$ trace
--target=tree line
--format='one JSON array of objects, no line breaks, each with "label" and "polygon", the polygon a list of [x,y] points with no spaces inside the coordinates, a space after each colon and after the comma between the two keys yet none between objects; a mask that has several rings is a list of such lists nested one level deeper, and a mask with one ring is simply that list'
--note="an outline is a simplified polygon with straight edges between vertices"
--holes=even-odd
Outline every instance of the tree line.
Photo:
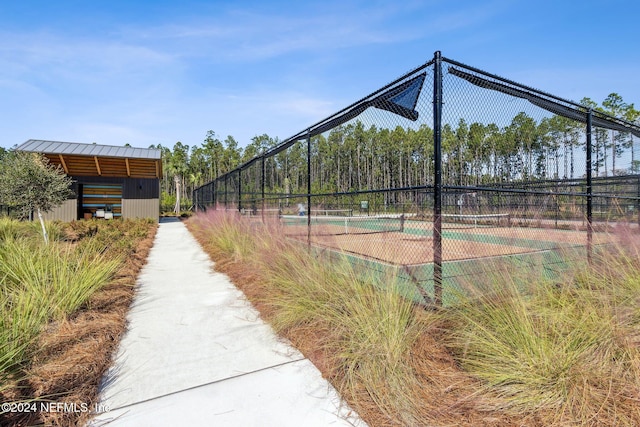
[{"label": "tree line", "polygon": [[[570,179],[583,177],[585,173],[585,125],[560,116],[545,117],[539,121],[521,111],[506,125],[468,123],[462,118],[455,124],[444,124],[442,130],[443,183],[464,186],[543,179]],[[311,176],[313,193],[324,193],[401,188],[433,183],[433,130],[425,125],[415,128],[379,128],[374,125],[367,127],[359,121],[333,128],[329,133],[313,137],[311,141]],[[266,134],[255,136],[243,149],[231,135],[223,141],[212,131],[208,131],[202,144],[191,146],[178,142],[171,148],[160,145],[150,147],[162,150],[164,165],[162,187],[164,209],[171,205],[176,210],[190,208],[192,191],[277,146],[281,141]],[[631,135],[599,128],[593,132],[593,176],[621,175],[640,172],[640,165]],[[265,186],[268,193],[301,194],[307,192],[307,141],[301,141],[265,160]],[[582,99],[581,104],[634,123],[640,122],[640,112],[631,104],[626,104],[620,95],[612,93],[600,105],[588,98]],[[257,163],[243,172],[243,191],[260,192],[257,177],[261,175],[261,163]]]}]

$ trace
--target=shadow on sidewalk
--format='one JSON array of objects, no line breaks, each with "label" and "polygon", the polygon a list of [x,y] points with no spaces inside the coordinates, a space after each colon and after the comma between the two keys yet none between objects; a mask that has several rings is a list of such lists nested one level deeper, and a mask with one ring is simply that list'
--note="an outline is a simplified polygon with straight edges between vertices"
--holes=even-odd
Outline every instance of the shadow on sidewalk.
[{"label": "shadow on sidewalk", "polygon": [[178,217],[160,217],[159,223],[170,223],[179,222],[182,220]]}]

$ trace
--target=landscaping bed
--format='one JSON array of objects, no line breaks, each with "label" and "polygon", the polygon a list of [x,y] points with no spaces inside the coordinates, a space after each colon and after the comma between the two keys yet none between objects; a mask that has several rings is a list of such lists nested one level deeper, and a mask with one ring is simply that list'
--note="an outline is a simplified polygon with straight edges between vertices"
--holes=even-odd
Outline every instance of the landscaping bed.
[{"label": "landscaping bed", "polygon": [[48,223],[51,242],[45,247],[34,224],[1,219],[0,224],[0,273],[2,314],[0,321],[0,402],[11,404],[0,411],[0,425],[13,426],[48,425],[59,426],[84,425],[98,408],[98,387],[126,327],[126,315],[134,295],[136,279],[149,253],[157,227],[157,222],[148,220],[82,221],[67,223]]}]

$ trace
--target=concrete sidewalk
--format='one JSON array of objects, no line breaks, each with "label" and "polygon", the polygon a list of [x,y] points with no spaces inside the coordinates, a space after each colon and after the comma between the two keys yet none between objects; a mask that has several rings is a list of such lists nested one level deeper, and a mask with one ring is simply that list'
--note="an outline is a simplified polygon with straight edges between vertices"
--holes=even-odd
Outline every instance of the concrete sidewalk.
[{"label": "concrete sidewalk", "polygon": [[279,339],[226,276],[212,270],[213,264],[181,222],[161,222],[153,248],[138,280],[139,289],[128,317],[129,327],[121,342],[115,363],[103,380],[100,408],[106,411],[97,416],[90,425],[135,426],[367,426],[345,404],[330,384],[322,378],[319,371],[293,347]]}]

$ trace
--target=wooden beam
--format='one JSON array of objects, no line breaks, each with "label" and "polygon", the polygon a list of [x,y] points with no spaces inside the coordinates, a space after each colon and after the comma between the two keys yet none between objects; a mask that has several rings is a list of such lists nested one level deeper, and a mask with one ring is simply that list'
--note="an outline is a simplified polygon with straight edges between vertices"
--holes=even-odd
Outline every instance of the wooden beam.
[{"label": "wooden beam", "polygon": [[59,158],[63,167],[64,170],[67,175],[69,175],[69,170],[62,155],[63,154],[59,154]]},{"label": "wooden beam", "polygon": [[126,166],[127,174],[128,177],[131,177],[130,167],[129,163],[129,159],[127,158],[125,158],[125,162]]},{"label": "wooden beam", "polygon": [[155,164],[156,178],[160,178],[159,166],[159,162],[161,161],[157,160],[156,159]]},{"label": "wooden beam", "polygon": [[99,176],[103,175],[102,174],[100,167],[100,165],[97,156],[94,156],[94,159],[97,171]]}]

